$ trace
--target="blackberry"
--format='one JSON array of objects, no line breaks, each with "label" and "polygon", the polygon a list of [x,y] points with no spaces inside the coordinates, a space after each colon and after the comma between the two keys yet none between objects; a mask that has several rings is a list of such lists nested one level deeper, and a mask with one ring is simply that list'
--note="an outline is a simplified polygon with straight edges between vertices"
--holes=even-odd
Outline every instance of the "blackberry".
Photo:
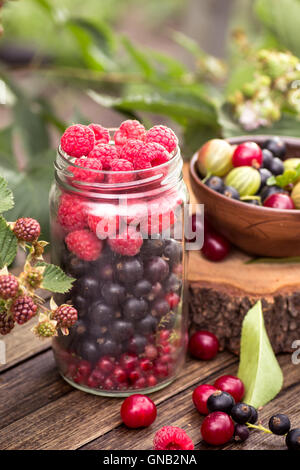
[{"label": "blackberry", "polygon": [[258,415],[257,411],[253,406],[249,405],[249,406],[251,410],[251,415],[248,421],[250,424],[254,424],[256,423],[258,419]]},{"label": "blackberry", "polygon": [[169,267],[167,263],[163,258],[159,257],[154,257],[150,259],[146,265],[145,272],[145,277],[151,281],[153,283],[159,282],[164,280],[167,276],[169,272]]},{"label": "blackberry", "polygon": [[35,219],[29,218],[19,218],[15,223],[13,229],[13,231],[18,239],[22,241],[28,242],[32,242],[36,240],[37,240],[40,235],[40,225]]},{"label": "blackberry", "polygon": [[147,302],[143,299],[138,299],[134,297],[127,299],[124,305],[123,310],[124,315],[125,319],[132,320],[137,321],[135,320],[140,320],[145,317],[145,316],[147,312],[148,306]]},{"label": "blackberry", "polygon": [[267,181],[272,175],[272,174],[269,170],[265,168],[262,168],[258,170],[260,174],[261,178],[261,185],[259,189],[259,191],[266,185]]},{"label": "blackberry", "polygon": [[230,186],[226,186],[223,191],[222,194],[231,199],[240,200],[240,195],[239,193],[234,187]]},{"label": "blackberry", "polygon": [[139,298],[148,296],[150,293],[152,289],[152,285],[148,280],[144,279],[138,281],[133,288],[132,294],[133,293],[135,297]]},{"label": "blackberry", "polygon": [[263,149],[262,151],[263,157],[262,168],[268,169],[269,170],[274,157],[272,153],[267,149]]},{"label": "blackberry", "polygon": [[15,297],[17,295],[19,287],[19,283],[17,278],[11,274],[5,274],[0,276],[0,297],[5,300],[11,298]]},{"label": "blackberry", "polygon": [[102,287],[101,292],[103,297],[107,304],[114,306],[117,306],[123,303],[126,297],[126,293],[125,288],[121,285],[117,283],[110,282],[106,282]]},{"label": "blackberry", "polygon": [[169,275],[164,284],[165,291],[167,292],[171,292],[178,293],[180,290],[182,286],[182,281],[173,273]]},{"label": "blackberry", "polygon": [[12,317],[7,315],[7,313],[0,313],[0,333],[1,335],[5,335],[9,333],[14,327],[15,323]]},{"label": "blackberry", "polygon": [[149,314],[145,317],[139,321],[138,321],[136,325],[136,329],[138,333],[146,335],[155,332],[158,322],[156,318]]},{"label": "blackberry", "polygon": [[174,265],[178,264],[181,260],[182,256],[182,248],[180,243],[174,240],[170,240],[166,245],[163,254],[164,258],[168,261],[173,265]]},{"label": "blackberry", "polygon": [[235,404],[235,402],[233,398],[229,393],[218,390],[211,395],[209,397],[207,401],[207,407],[210,413],[214,412],[215,411],[220,411],[225,413],[230,414],[232,409]]},{"label": "blackberry", "polygon": [[251,409],[248,404],[242,403],[238,403],[233,406],[231,410],[231,416],[236,423],[241,424],[245,424],[250,418],[252,414]]},{"label": "blackberry", "polygon": [[57,326],[60,328],[69,328],[73,326],[76,322],[78,318],[78,313],[76,309],[70,305],[65,304],[58,307],[52,314],[52,319],[56,321],[57,321]]},{"label": "blackberry", "polygon": [[36,313],[38,308],[36,304],[34,302],[32,298],[26,295],[22,295],[22,296],[17,297],[14,301],[11,307],[11,311],[13,315],[14,320],[19,324],[21,325],[25,323],[31,319]]},{"label": "blackberry", "polygon": [[148,239],[144,240],[142,247],[140,252],[142,256],[147,257],[157,256],[161,256],[163,252],[165,244],[164,240],[160,238],[156,239]]},{"label": "blackberry", "polygon": [[211,176],[205,181],[205,185],[216,192],[223,193],[224,189],[225,186],[223,181],[222,178],[221,178],[217,176]]},{"label": "blackberry", "polygon": [[88,318],[89,322],[93,325],[97,325],[104,326],[109,325],[114,317],[115,312],[112,306],[107,305],[102,301],[101,300],[93,303],[90,308]]},{"label": "blackberry", "polygon": [[241,441],[243,442],[247,440],[250,434],[249,429],[246,425],[242,424],[236,424],[235,427],[234,437],[236,441]]},{"label": "blackberry", "polygon": [[286,150],[287,150],[285,142],[279,137],[272,137],[264,142],[262,146],[263,149],[267,149],[268,150],[276,157],[283,158],[286,154]]},{"label": "blackberry", "polygon": [[113,339],[118,342],[122,342],[129,339],[133,336],[134,330],[132,323],[127,321],[122,320],[118,320],[113,324],[111,330],[110,328],[110,333]]},{"label": "blackberry", "polygon": [[163,298],[161,299],[157,299],[152,303],[151,308],[151,313],[154,317],[158,317],[159,318],[165,316],[170,310],[170,306],[168,302],[164,299]]},{"label": "blackberry", "polygon": [[284,173],[284,167],[283,162],[279,159],[281,158],[274,158],[271,164],[269,169],[272,174],[276,176]]},{"label": "blackberry", "polygon": [[139,354],[143,353],[147,344],[147,340],[144,336],[140,335],[136,335],[129,341],[128,348],[128,352],[132,353]]},{"label": "blackberry", "polygon": [[300,428],[296,428],[289,431],[286,437],[286,444],[289,450],[300,450]]},{"label": "blackberry", "polygon": [[274,434],[279,435],[283,435],[289,432],[291,424],[289,419],[287,415],[281,414],[277,414],[273,416],[272,416],[269,421],[269,428],[272,432]]},{"label": "blackberry", "polygon": [[138,281],[142,279],[143,275],[143,265],[139,258],[129,258],[122,260],[116,264],[116,272],[118,280],[126,284],[130,284],[130,283],[134,284]]}]

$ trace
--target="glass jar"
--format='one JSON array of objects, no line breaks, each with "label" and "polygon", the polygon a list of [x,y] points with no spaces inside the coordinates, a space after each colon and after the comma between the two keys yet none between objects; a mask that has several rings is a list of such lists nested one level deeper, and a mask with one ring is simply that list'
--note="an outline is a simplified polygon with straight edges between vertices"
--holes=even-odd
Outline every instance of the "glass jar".
[{"label": "glass jar", "polygon": [[136,392],[149,393],[164,387],[173,381],[184,361],[187,342],[187,313],[184,302],[186,257],[184,247],[184,208],[188,200],[188,192],[182,177],[182,160],[179,148],[171,160],[157,167],[129,172],[94,171],[92,181],[75,181],[76,164],[59,148],[55,165],[56,184],[52,187],[50,198],[51,212],[52,262],[61,266],[65,272],[76,279],[70,292],[56,297],[56,302],[72,304],[78,310],[78,320],[66,336],[61,331],[53,341],[53,349],[59,370],[64,379],[78,389],[99,395],[112,396],[126,396]]}]

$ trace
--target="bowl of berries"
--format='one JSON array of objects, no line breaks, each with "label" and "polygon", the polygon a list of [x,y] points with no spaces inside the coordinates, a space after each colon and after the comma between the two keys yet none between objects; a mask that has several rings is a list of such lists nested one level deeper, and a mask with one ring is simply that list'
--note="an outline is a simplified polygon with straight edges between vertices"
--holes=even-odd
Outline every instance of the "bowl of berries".
[{"label": "bowl of berries", "polygon": [[251,254],[270,257],[291,257],[300,255],[300,139],[289,137],[282,138],[271,136],[241,136],[226,140],[218,139],[211,140],[202,146],[192,159],[190,165],[191,184],[196,197],[205,207],[205,212],[211,222],[219,232],[239,248]]}]

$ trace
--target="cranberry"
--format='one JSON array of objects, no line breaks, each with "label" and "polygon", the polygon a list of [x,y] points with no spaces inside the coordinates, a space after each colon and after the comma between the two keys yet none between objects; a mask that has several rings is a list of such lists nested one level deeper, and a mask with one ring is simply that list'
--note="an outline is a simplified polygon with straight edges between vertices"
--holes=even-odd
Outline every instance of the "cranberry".
[{"label": "cranberry", "polygon": [[125,382],[127,378],[127,374],[126,373],[120,366],[116,366],[112,374],[113,377],[117,383],[123,383]]},{"label": "cranberry", "polygon": [[108,374],[113,371],[114,366],[113,359],[103,356],[98,362],[96,367],[104,373]]},{"label": "cranberry", "polygon": [[233,154],[232,161],[234,167],[247,166],[252,166],[256,168],[260,168],[262,164],[263,158],[262,150],[256,143],[252,142],[245,142],[245,143],[238,145]]},{"label": "cranberry", "polygon": [[157,384],[157,380],[155,376],[153,375],[152,375],[148,377],[147,381],[147,385],[150,387],[152,387],[156,385]]},{"label": "cranberry", "polygon": [[140,361],[140,367],[142,371],[148,371],[152,369],[153,368],[153,364],[149,359],[145,358]]},{"label": "cranberry", "polygon": [[219,347],[219,343],[217,337],[213,334],[207,331],[196,331],[191,337],[189,341],[189,350],[191,355],[199,359],[205,360],[209,360],[215,357],[218,351]]},{"label": "cranberry", "polygon": [[211,394],[218,390],[214,386],[207,384],[203,384],[196,387],[196,388],[193,392],[192,399],[195,406],[198,411],[202,414],[207,415],[209,412],[207,408],[207,400]]},{"label": "cranberry", "polygon": [[133,387],[136,389],[143,389],[145,388],[147,383],[145,378],[143,377],[142,377],[135,382]]},{"label": "cranberry", "polygon": [[167,365],[159,363],[158,362],[155,366],[154,373],[156,377],[161,378],[166,378],[168,375],[168,369]]},{"label": "cranberry", "polygon": [[228,393],[233,397],[236,403],[240,402],[243,398],[245,393],[245,388],[243,383],[238,377],[231,375],[224,375],[219,378],[215,381],[214,386],[218,389]]},{"label": "cranberry", "polygon": [[111,378],[108,377],[104,382],[103,387],[104,389],[108,390],[112,390],[114,387],[114,383]]},{"label": "cranberry", "polygon": [[168,302],[171,309],[175,308],[179,303],[180,299],[180,297],[175,293],[168,293],[165,298],[166,301]]},{"label": "cranberry", "polygon": [[92,388],[96,388],[101,384],[104,382],[105,378],[104,374],[99,370],[95,369],[91,374],[88,379],[87,381],[87,385]]},{"label": "cranberry", "polygon": [[156,358],[158,354],[157,348],[153,345],[150,344],[145,347],[145,353],[146,357],[152,360]]},{"label": "cranberry", "polygon": [[281,193],[276,193],[271,195],[265,200],[263,205],[266,207],[275,208],[275,209],[290,210],[295,209],[295,207],[294,203],[292,199],[289,195]]},{"label": "cranberry", "polygon": [[134,370],[129,373],[129,379],[131,383],[134,383],[142,377],[142,372],[138,369]]},{"label": "cranberry", "polygon": [[132,428],[137,428],[150,426],[156,419],[157,411],[156,407],[153,401],[148,397],[144,395],[139,394],[135,394],[126,398],[123,403],[121,407],[121,417],[123,422],[127,427]]},{"label": "cranberry", "polygon": [[229,415],[223,412],[216,411],[205,417],[201,427],[201,433],[203,438],[206,443],[217,446],[222,445],[226,443],[233,437],[234,431],[234,424],[232,420]]},{"label": "cranberry", "polygon": [[133,354],[123,354],[120,359],[120,364],[123,369],[127,372],[133,371],[135,368],[138,362],[138,358],[137,355]]},{"label": "cranberry", "polygon": [[208,232],[205,236],[203,246],[201,251],[206,258],[212,261],[222,261],[229,253],[230,249],[230,245],[228,241],[224,237],[219,234],[215,232]]},{"label": "cranberry", "polygon": [[81,360],[78,366],[77,372],[78,374],[83,376],[86,377],[90,374],[91,370],[91,366],[89,362],[84,360]]}]

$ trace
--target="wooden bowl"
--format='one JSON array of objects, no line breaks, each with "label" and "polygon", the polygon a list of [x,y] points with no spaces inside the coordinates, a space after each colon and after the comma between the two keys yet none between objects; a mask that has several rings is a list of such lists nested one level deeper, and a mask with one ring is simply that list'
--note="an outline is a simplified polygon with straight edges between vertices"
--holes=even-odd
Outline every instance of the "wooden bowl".
[{"label": "wooden bowl", "polygon": [[[285,257],[300,256],[300,210],[281,210],[264,207],[255,206],[229,198],[212,190],[203,184],[197,170],[197,152],[190,162],[191,185],[197,200],[204,205],[205,212],[215,229],[224,235],[228,240],[241,249],[248,253],[268,257]],[[300,157],[300,138],[287,137],[283,139],[287,145],[287,153],[286,158],[295,157]],[[241,136],[227,140],[232,144],[238,144],[250,140],[261,144],[271,136]]]}]

